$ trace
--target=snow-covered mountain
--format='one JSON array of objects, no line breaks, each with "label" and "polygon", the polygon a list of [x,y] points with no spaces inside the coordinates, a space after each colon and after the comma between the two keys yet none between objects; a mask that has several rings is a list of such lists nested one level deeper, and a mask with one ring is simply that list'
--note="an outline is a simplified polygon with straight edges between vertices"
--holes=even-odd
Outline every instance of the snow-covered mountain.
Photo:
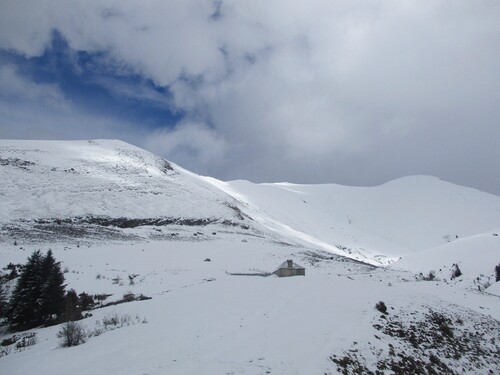
[{"label": "snow-covered mountain", "polygon": [[226,194],[206,183],[200,178],[150,153],[124,142],[99,140],[95,141],[0,141],[1,172],[3,181],[2,190],[3,199],[0,219],[4,222],[24,219],[61,218],[96,216],[117,218],[122,217],[142,219],[162,217],[181,218],[230,218],[235,216],[234,210],[229,207],[231,200]]},{"label": "snow-covered mountain", "polygon": [[65,238],[107,238],[132,236],[139,234],[120,230],[127,228],[198,227],[218,224],[226,228],[248,228],[250,221],[239,212],[234,199],[197,176],[150,153],[120,141],[0,141],[1,185],[0,221],[4,226],[3,236],[22,237],[35,240]]},{"label": "snow-covered mountain", "polygon": [[406,254],[427,249],[500,227],[500,197],[445,182],[433,177],[421,176],[407,177],[374,187],[352,187],[330,184],[317,185],[277,184],[256,184],[246,181],[223,182],[212,178],[199,176],[143,150],[120,141],[4,141],[0,142],[0,177],[3,182],[0,192],[0,223],[5,226],[1,236],[23,236],[27,238],[82,237],[145,236],[141,231],[119,230],[126,228],[155,228],[154,235],[191,235],[203,227],[211,231],[244,231],[324,250],[374,264],[388,264]]},{"label": "snow-covered mountain", "polygon": [[[72,348],[60,348],[57,334],[62,325],[36,328],[24,333],[12,333],[0,328],[0,371],[13,375],[33,373],[57,375],[126,374],[385,374],[488,374],[500,372],[500,282],[495,283],[494,267],[500,263],[500,197],[425,176],[407,177],[374,187],[351,187],[336,185],[256,184],[246,181],[225,182],[195,174],[150,153],[120,141],[0,141],[0,266],[23,263],[35,249],[52,249],[57,260],[62,262],[67,287],[90,294],[108,295],[107,302],[116,302],[128,295],[145,295],[152,299],[112,305],[95,309],[79,323],[89,332],[95,332],[110,317],[130,317],[128,322],[89,336],[86,343]],[[288,258],[306,268],[305,276],[282,278],[268,275]],[[36,337],[28,346],[15,347],[24,338]],[[387,308],[386,314],[376,308],[382,300]],[[458,266],[462,275],[450,277]]]}]

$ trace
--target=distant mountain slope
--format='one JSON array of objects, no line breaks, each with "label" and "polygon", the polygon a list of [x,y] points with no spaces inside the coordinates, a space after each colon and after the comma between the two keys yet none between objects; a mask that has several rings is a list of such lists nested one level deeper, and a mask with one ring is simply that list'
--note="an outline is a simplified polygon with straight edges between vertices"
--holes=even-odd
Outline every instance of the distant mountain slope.
[{"label": "distant mountain slope", "polygon": [[227,183],[213,182],[240,200],[247,203],[245,212],[270,229],[285,232],[293,238],[330,250],[335,246],[345,250],[357,259],[364,260],[374,259],[384,263],[404,254],[425,249],[489,230],[500,225],[500,197],[449,183],[430,176],[415,176],[402,178],[376,187],[350,187],[332,184],[316,185],[301,185],[285,183],[271,184],[255,184],[245,181],[234,181]]}]

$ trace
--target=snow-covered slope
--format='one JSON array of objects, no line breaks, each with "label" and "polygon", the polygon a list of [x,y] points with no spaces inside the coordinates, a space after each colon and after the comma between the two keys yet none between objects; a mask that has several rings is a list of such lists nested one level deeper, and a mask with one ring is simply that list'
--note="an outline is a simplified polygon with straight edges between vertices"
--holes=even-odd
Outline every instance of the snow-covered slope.
[{"label": "snow-covered slope", "polygon": [[299,185],[286,183],[272,184],[255,184],[245,181],[236,181],[225,183],[213,181],[218,186],[246,204],[244,211],[269,228],[316,247],[331,251],[340,248],[356,259],[372,262],[388,263],[402,255],[440,245],[461,238],[481,233],[494,227],[500,226],[500,197],[456,185],[429,176],[413,176],[399,179],[377,187],[350,187],[332,184],[318,185]]},{"label": "snow-covered slope", "polygon": [[[25,350],[14,350],[0,358],[1,372],[12,375],[30,374],[35,367],[40,374],[63,375],[124,374],[129,375],[262,374],[342,374],[330,356],[360,356],[351,366],[361,363],[374,373],[381,361],[391,361],[399,366],[410,358],[434,367],[428,356],[437,355],[450,368],[460,367],[460,372],[441,372],[436,368],[437,373],[477,375],[500,371],[500,364],[494,354],[498,348],[490,340],[499,340],[500,314],[498,297],[462,290],[460,284],[452,286],[444,284],[436,297],[436,283],[406,281],[411,275],[367,266],[357,262],[341,261],[305,251],[299,247],[283,246],[254,236],[243,242],[234,234],[217,240],[208,242],[160,241],[82,246],[50,244],[56,257],[68,271],[65,275],[68,286],[80,292],[113,294],[108,300],[120,299],[125,293],[143,294],[153,299],[92,310],[92,316],[79,322],[90,332],[104,318],[117,314],[146,319],[146,324],[133,324],[89,338],[85,344],[70,348],[59,348],[58,326],[30,330],[38,335],[38,343]],[[288,278],[235,276],[229,273],[257,270],[271,271],[289,257],[306,267],[306,276]],[[0,257],[5,262],[24,262],[35,246],[29,246],[25,252],[8,244],[0,249]],[[439,314],[450,320],[454,340],[444,338],[429,314]],[[379,301],[384,301],[390,313],[383,318],[374,306]],[[415,330],[415,337],[394,334],[391,330],[399,325],[404,332]],[[138,275],[130,285],[127,275]],[[0,333],[0,341],[13,335]],[[458,360],[452,357],[458,350],[461,356]],[[450,303],[448,296],[457,299]],[[396,373],[387,369],[384,374]],[[428,350],[424,345],[435,345]],[[423,373],[414,371],[400,374]]]},{"label": "snow-covered slope", "polygon": [[391,268],[396,269],[410,270],[416,274],[422,273],[423,275],[427,275],[432,271],[436,277],[449,280],[452,276],[452,272],[455,268],[454,265],[458,266],[463,276],[460,280],[462,281],[466,280],[471,284],[475,284],[477,288],[487,287],[495,282],[494,273],[495,266],[500,263],[500,227],[499,229],[461,239],[432,248],[403,256],[402,259],[391,265]]},{"label": "snow-covered slope", "polygon": [[70,217],[91,215],[144,218],[167,216],[172,217],[190,217],[197,218],[217,216],[231,216],[232,210],[223,204],[228,201],[228,197],[216,189],[158,157],[150,153],[120,141],[100,141],[0,141],[0,157],[2,161],[2,196],[0,221],[54,217]]},{"label": "snow-covered slope", "polygon": [[[217,224],[230,228],[250,224],[236,208],[234,199],[197,176],[146,151],[120,141],[103,140],[91,141],[12,141],[0,140],[0,176],[2,183],[0,190],[0,221],[13,237],[23,235],[39,238],[54,232],[78,236],[74,228],[78,225],[86,227],[84,235],[88,235],[92,227],[95,231],[99,228],[132,228],[150,225],[203,226],[209,224]],[[101,235],[111,235],[110,231],[101,231]]]}]

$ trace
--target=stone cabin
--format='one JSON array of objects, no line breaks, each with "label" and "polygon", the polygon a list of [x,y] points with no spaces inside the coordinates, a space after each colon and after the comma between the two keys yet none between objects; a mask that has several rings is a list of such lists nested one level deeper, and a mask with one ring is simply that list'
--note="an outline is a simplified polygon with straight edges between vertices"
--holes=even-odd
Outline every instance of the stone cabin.
[{"label": "stone cabin", "polygon": [[305,268],[297,264],[292,260],[288,260],[284,262],[272,273],[279,277],[300,276],[305,276]]}]

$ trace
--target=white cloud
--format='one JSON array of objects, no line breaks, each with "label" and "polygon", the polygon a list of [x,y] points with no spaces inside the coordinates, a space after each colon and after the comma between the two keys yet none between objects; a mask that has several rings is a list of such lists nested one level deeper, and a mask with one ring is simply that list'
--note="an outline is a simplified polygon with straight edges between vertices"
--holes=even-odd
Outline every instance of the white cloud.
[{"label": "white cloud", "polygon": [[158,130],[147,136],[143,142],[143,146],[156,153],[162,155],[170,155],[175,158],[176,162],[188,169],[217,172],[227,162],[226,158],[229,148],[225,141],[220,137],[214,129],[210,129],[204,124],[193,122],[183,122],[174,129],[170,130]]},{"label": "white cloud", "polygon": [[27,106],[31,108],[40,106],[54,108],[58,110],[68,110],[70,105],[61,91],[56,85],[35,83],[30,81],[18,74],[16,67],[10,63],[5,65],[0,65],[0,98],[6,102],[14,102],[18,105]]},{"label": "white cloud", "polygon": [[141,102],[146,102],[151,105],[154,105],[160,108],[171,107],[172,105],[172,100],[165,95],[142,83],[127,83],[115,78],[104,77],[100,77],[90,81],[88,81],[105,89],[110,93],[115,96],[129,99]]}]

